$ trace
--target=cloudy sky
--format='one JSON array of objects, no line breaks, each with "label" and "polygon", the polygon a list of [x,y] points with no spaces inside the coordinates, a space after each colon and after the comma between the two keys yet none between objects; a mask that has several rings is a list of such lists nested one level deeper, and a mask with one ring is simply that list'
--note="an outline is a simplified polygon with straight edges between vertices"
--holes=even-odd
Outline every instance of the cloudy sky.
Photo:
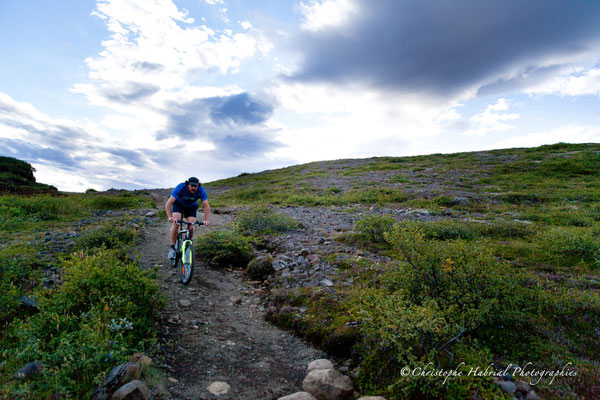
[{"label": "cloudy sky", "polygon": [[532,146],[560,142],[600,142],[600,2],[585,0],[251,0],[1,0],[0,5],[0,154],[23,159],[35,165],[37,180],[65,190],[171,187],[192,174],[206,181],[317,160],[379,156],[396,156]]}]

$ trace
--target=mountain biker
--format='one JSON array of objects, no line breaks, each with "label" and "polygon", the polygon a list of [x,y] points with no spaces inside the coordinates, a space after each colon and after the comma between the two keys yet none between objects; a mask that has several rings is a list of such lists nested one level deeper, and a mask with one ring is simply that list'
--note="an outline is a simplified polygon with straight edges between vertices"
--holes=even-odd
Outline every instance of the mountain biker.
[{"label": "mountain biker", "polygon": [[[196,222],[196,218],[198,206],[198,200],[201,200],[204,211],[204,225],[209,225],[210,207],[207,199],[207,195],[198,178],[191,177],[187,180],[177,185],[172,192],[165,206],[168,220],[173,223],[170,232],[170,246],[168,257],[172,259],[176,258],[176,252],[175,245],[179,229],[177,221],[183,218],[190,223]],[[189,235],[192,239],[195,226],[191,225]]]}]

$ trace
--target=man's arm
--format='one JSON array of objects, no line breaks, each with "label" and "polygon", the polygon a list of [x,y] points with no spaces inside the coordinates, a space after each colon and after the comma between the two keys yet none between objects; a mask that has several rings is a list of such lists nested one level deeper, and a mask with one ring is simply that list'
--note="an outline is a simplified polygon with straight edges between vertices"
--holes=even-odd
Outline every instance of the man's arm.
[{"label": "man's arm", "polygon": [[169,222],[174,222],[174,220],[172,214],[172,207],[176,199],[175,197],[171,195],[169,199],[167,201],[165,206],[166,212]]},{"label": "man's arm", "polygon": [[208,200],[203,200],[202,203],[204,211],[204,225],[209,225],[210,221],[209,222],[210,212],[210,208]]}]

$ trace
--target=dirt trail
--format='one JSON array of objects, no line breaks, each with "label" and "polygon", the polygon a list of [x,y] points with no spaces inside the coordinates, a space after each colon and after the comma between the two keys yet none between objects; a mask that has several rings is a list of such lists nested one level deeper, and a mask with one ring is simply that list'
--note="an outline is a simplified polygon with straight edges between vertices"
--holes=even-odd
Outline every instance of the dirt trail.
[{"label": "dirt trail", "polygon": [[[269,324],[262,319],[264,311],[260,303],[261,289],[245,282],[241,271],[213,270],[199,263],[191,283],[185,287],[179,281],[175,269],[170,267],[167,259],[169,222],[165,222],[146,229],[146,238],[140,248],[142,255],[139,264],[144,268],[158,265],[162,290],[168,300],[159,332],[160,342],[164,352],[167,376],[176,379],[179,383],[169,383],[168,389],[174,399],[273,399],[299,391],[307,363],[326,356],[292,335]],[[217,396],[208,392],[208,386],[215,381],[226,382],[231,388],[227,394]],[[212,226],[200,229],[201,233],[227,222],[228,216],[211,215]]]}]

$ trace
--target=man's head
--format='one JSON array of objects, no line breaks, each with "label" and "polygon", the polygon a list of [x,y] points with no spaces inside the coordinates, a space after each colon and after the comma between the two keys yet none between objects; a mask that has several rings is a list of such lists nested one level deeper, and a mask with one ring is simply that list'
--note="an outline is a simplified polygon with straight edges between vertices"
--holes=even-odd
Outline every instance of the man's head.
[{"label": "man's head", "polygon": [[199,179],[195,177],[190,177],[186,182],[188,185],[188,190],[193,193],[194,192],[197,190],[200,184]]}]

